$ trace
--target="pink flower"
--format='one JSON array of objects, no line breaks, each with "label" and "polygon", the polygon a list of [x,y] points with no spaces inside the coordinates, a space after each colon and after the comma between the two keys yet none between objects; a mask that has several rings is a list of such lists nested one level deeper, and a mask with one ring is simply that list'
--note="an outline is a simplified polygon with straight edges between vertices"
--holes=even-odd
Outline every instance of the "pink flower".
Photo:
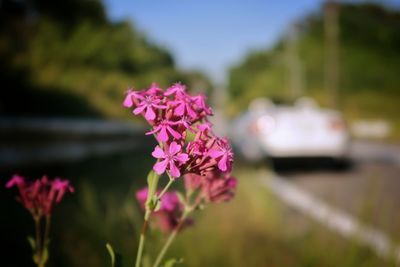
[{"label": "pink flower", "polygon": [[174,107],[174,114],[178,116],[182,116],[186,115],[190,117],[193,120],[198,119],[199,115],[195,110],[194,101],[194,99],[190,96],[186,94],[183,94],[176,98],[178,99],[171,101],[171,103]]},{"label": "pink flower", "polygon": [[156,118],[156,114],[154,109],[164,109],[167,107],[164,105],[160,105],[161,99],[154,95],[144,95],[146,96],[137,95],[137,97],[140,101],[136,108],[132,112],[136,115],[140,114],[144,111],[145,111],[145,115],[144,116],[148,121],[152,121]]},{"label": "pink flower", "polygon": [[235,191],[237,184],[237,180],[229,174],[218,174],[216,171],[206,177],[207,181],[204,187],[205,194],[207,201],[218,203],[222,202],[226,202],[230,200],[234,197]]},{"label": "pink flower", "polygon": [[155,126],[153,130],[146,133],[146,135],[150,135],[155,133],[159,133],[157,135],[157,139],[160,141],[165,142],[169,140],[170,136],[171,136],[176,139],[181,139],[182,135],[171,127],[172,126],[179,124],[179,122],[172,121],[166,120],[162,120],[159,124]]},{"label": "pink flower", "polygon": [[182,83],[175,83],[175,84],[168,88],[164,94],[164,95],[169,96],[173,94],[175,94],[179,97],[185,95],[186,93],[186,86],[181,84]]},{"label": "pink flower", "polygon": [[233,153],[231,147],[230,147],[228,139],[224,138],[220,139],[218,139],[214,146],[210,149],[209,153],[210,157],[217,160],[218,162],[218,167],[221,171],[226,172],[231,170],[231,168],[233,160]]},{"label": "pink flower", "polygon": [[133,98],[137,93],[132,89],[128,89],[126,92],[126,96],[123,102],[123,106],[129,108],[133,106],[134,104]]},{"label": "pink flower", "polygon": [[16,186],[18,187],[23,185],[24,183],[25,185],[25,179],[23,177],[16,174],[14,175],[13,175],[11,179],[6,183],[6,188],[11,188],[12,186]]},{"label": "pink flower", "polygon": [[56,178],[52,183],[52,189],[50,189],[55,191],[57,195],[56,199],[56,203],[59,203],[62,199],[65,193],[68,192],[72,193],[74,192],[74,188],[69,184],[71,183],[67,180],[63,180],[59,178]]},{"label": "pink flower", "polygon": [[184,130],[188,130],[194,133],[197,132],[192,128],[191,124],[191,120],[186,116],[182,116],[180,120],[177,122],[184,127]]},{"label": "pink flower", "polygon": [[196,96],[192,97],[193,102],[195,103],[198,110],[202,111],[207,115],[212,115],[213,113],[211,108],[207,105],[206,104],[206,96],[202,93]]},{"label": "pink flower", "polygon": [[181,145],[178,145],[174,140],[165,151],[158,146],[157,145],[152,153],[153,157],[154,157],[160,160],[155,164],[153,168],[156,173],[160,175],[166,171],[167,168],[171,176],[175,178],[180,177],[181,173],[179,166],[185,163],[189,160],[189,156],[185,153],[182,153],[181,149]]},{"label": "pink flower", "polygon": [[6,185],[7,189],[13,186],[17,186],[19,191],[19,196],[18,200],[21,201],[25,208],[31,212],[33,216],[38,217],[51,214],[53,208],[55,204],[60,202],[66,192],[73,192],[74,190],[70,184],[68,180],[64,180],[57,178],[52,181],[45,176],[33,182],[28,181],[24,178],[15,174],[10,181]]}]

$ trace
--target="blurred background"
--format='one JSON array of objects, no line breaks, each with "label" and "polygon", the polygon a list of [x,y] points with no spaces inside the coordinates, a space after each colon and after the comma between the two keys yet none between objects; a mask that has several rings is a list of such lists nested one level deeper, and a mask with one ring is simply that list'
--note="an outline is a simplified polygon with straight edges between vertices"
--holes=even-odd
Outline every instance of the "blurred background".
[{"label": "blurred background", "polygon": [[[25,236],[33,233],[33,222],[29,215],[15,199],[15,191],[5,189],[4,185],[14,172],[36,179],[44,174],[71,179],[77,192],[67,196],[55,212],[52,227],[50,266],[110,266],[104,243],[109,242],[123,255],[125,266],[133,265],[142,216],[134,197],[134,191],[145,185],[145,176],[154,163],[150,154],[155,141],[143,135],[147,126],[121,105],[127,87],[142,89],[155,82],[165,88],[178,81],[186,84],[192,93],[204,91],[215,112],[213,121],[218,132],[231,138],[236,153],[235,174],[239,180],[237,196],[231,203],[211,206],[195,217],[195,226],[183,232],[168,255],[185,258],[181,266],[397,266],[400,261],[400,136],[400,2],[395,0],[357,1],[290,0],[280,1],[186,1],[38,0],[0,0],[0,206],[2,211],[0,240],[1,266],[32,266],[30,248]],[[150,237],[153,246],[147,248],[147,261],[157,252],[165,237],[156,230]]]}]

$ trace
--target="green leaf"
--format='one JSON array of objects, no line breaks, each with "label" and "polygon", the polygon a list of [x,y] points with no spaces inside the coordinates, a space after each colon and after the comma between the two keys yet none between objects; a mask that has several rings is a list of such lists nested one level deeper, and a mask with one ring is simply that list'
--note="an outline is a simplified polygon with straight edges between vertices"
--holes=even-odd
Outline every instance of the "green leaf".
[{"label": "green leaf", "polygon": [[44,247],[41,257],[41,265],[39,266],[45,266],[47,261],[48,261],[49,256],[49,252],[47,246],[45,249]]},{"label": "green leaf", "polygon": [[[159,179],[159,175],[157,175],[152,169],[147,176],[148,190],[148,196],[146,202],[146,207],[151,209],[152,208],[154,208],[154,206],[156,203],[151,203],[153,199],[153,196],[155,196],[155,192],[156,194]],[[153,207],[151,205],[153,204]]]},{"label": "green leaf", "polygon": [[164,267],[172,267],[176,265],[177,264],[183,263],[184,259],[183,261],[183,258],[181,258],[178,260],[174,258],[167,260],[163,266]]},{"label": "green leaf", "polygon": [[114,267],[115,267],[115,255],[114,251],[112,247],[108,242],[106,245],[106,247],[107,249],[111,259],[111,266]]},{"label": "green leaf", "polygon": [[110,256],[111,260],[111,266],[114,267],[122,267],[122,258],[120,254],[116,253],[112,247],[108,242],[106,245],[106,248]]},{"label": "green leaf", "polygon": [[33,237],[32,236],[28,236],[27,239],[33,251],[37,250],[36,249],[36,243]]}]

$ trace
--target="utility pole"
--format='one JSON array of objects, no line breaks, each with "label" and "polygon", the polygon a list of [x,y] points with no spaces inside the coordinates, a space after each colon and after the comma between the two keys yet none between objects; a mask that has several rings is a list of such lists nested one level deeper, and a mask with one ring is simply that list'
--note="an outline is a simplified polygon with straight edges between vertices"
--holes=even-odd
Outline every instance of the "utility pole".
[{"label": "utility pole", "polygon": [[329,104],[332,108],[338,108],[339,104],[339,61],[339,27],[338,23],[339,9],[339,4],[333,0],[329,0],[324,4],[325,34],[325,59],[324,78],[325,88],[327,93]]},{"label": "utility pole", "polygon": [[288,34],[286,40],[287,62],[289,77],[289,94],[291,99],[295,99],[302,95],[303,95],[303,81],[301,65],[298,48],[298,29],[296,23],[290,26]]}]

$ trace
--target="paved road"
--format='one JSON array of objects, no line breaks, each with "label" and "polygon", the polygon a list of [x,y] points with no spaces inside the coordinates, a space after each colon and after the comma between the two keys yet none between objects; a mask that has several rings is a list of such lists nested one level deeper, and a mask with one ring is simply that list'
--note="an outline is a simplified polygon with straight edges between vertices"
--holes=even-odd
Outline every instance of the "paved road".
[{"label": "paved road", "polygon": [[341,170],[326,169],[322,168],[293,170],[289,172],[278,173],[278,174],[307,192],[331,205],[349,213],[358,218],[363,222],[378,228],[385,232],[393,239],[399,243],[400,239],[400,146],[375,143],[357,142],[353,145],[351,153],[353,164],[349,169]]}]

